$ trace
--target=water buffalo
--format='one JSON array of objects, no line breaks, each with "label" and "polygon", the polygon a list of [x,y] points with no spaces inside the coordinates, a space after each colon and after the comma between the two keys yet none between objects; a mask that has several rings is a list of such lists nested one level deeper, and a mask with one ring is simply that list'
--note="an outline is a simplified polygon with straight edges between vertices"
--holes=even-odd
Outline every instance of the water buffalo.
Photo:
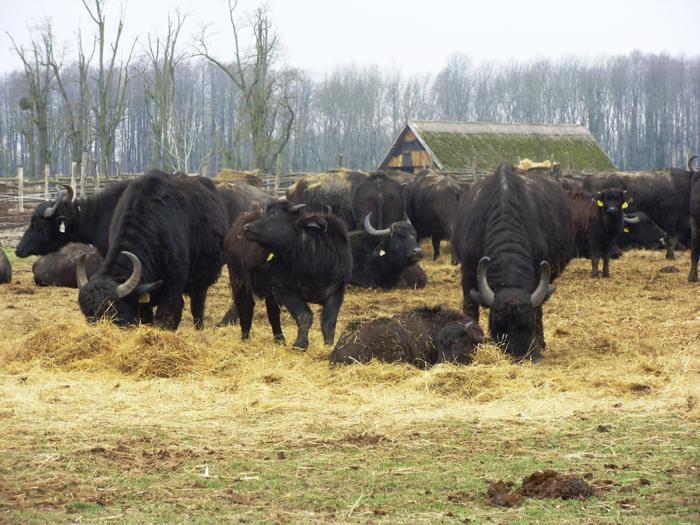
[{"label": "water buffalo", "polygon": [[605,188],[592,195],[583,192],[569,193],[574,216],[575,238],[578,255],[584,257],[590,257],[592,266],[591,277],[599,277],[599,260],[603,257],[603,277],[609,277],[609,261],[615,250],[617,239],[622,234],[625,223],[637,223],[640,219],[625,216],[624,211],[628,206],[626,191],[616,188]]},{"label": "water buffalo", "polygon": [[689,282],[698,282],[698,261],[700,258],[700,172],[696,169],[695,162],[699,157],[696,155],[690,158],[688,165],[690,175],[690,190],[689,207],[691,230],[691,267],[688,278]]},{"label": "water buffalo", "polygon": [[352,208],[352,196],[355,188],[367,178],[367,173],[356,171],[343,171],[336,173],[310,174],[305,175],[289,188],[286,193],[286,197],[292,204],[307,204],[307,211],[326,212],[326,206],[331,206],[333,213],[343,220],[349,230],[354,230],[360,225],[353,215]]},{"label": "water buffalo", "polygon": [[81,256],[86,255],[85,265],[88,278],[97,272],[102,263],[102,258],[94,247],[80,243],[69,243],[57,251],[41,256],[33,263],[32,268],[35,284],[39,286],[52,286],[77,288],[76,266]]},{"label": "water buffalo", "polygon": [[[404,270],[416,264],[422,254],[421,250],[417,243],[415,230],[410,222],[406,220],[396,222],[386,229],[378,230],[371,225],[372,212],[365,216],[363,223],[364,230],[350,233],[350,241],[352,249],[353,267],[350,284],[361,287],[378,287],[387,289],[395,287],[399,284]],[[425,287],[425,282],[417,282],[415,287]],[[404,286],[411,287],[413,283],[404,281]]]},{"label": "water buffalo", "polygon": [[299,328],[294,346],[305,350],[308,346],[308,332],[314,317],[307,303],[322,304],[321,327],[325,344],[333,344],[338,313],[343,301],[345,288],[352,274],[352,255],[345,223],[335,215],[307,212],[304,204],[292,204],[285,199],[271,203],[264,212],[252,211],[238,218],[226,236],[225,249],[233,298],[239,315],[243,339],[248,340],[252,323],[255,296],[265,298],[268,318],[275,338],[278,342],[285,342],[280,322],[280,305],[287,307]]},{"label": "water buffalo", "polygon": [[442,362],[462,363],[470,363],[475,346],[483,341],[483,332],[474,322],[461,312],[440,307],[421,307],[401,312],[395,316],[351,321],[341,335],[329,358],[332,364],[341,364],[363,363],[375,359],[387,362],[407,362],[420,368]]},{"label": "water buffalo", "polygon": [[409,185],[409,194],[407,210],[408,216],[416,230],[419,242],[426,237],[432,237],[433,259],[437,259],[440,255],[440,242],[444,239],[451,239],[455,214],[457,210],[462,187],[455,179],[447,175],[440,174],[423,171],[417,175]]},{"label": "water buffalo", "polygon": [[242,214],[253,209],[264,209],[273,199],[270,195],[256,187],[244,182],[237,182],[233,183],[221,183],[216,186],[221,196],[227,215],[229,226],[233,225],[236,219]]},{"label": "water buffalo", "polygon": [[3,249],[0,246],[0,284],[10,283],[12,279],[12,268],[8,258]]},{"label": "water buffalo", "polygon": [[637,212],[625,215],[626,219],[622,234],[618,236],[617,241],[618,247],[623,250],[632,248],[643,249],[660,249],[665,248],[665,242],[666,232],[653,221],[643,212]]},{"label": "water buffalo", "polygon": [[200,177],[177,177],[154,171],[134,181],[128,186],[114,211],[109,229],[109,249],[100,270],[88,280],[85,270],[84,257],[80,259],[77,270],[79,289],[79,306],[89,321],[109,316],[116,324],[127,325],[136,323],[139,303],[144,302],[156,307],[155,322],[158,326],[175,330],[180,323],[183,306],[182,294],[189,294],[195,327],[199,329],[203,327],[204,310],[207,291],[219,276],[223,262],[223,242],[227,227],[227,216],[219,193],[211,180]]},{"label": "water buffalo", "polygon": [[368,213],[372,213],[374,225],[379,229],[385,229],[395,222],[401,221],[405,214],[407,201],[406,197],[407,183],[400,179],[400,175],[393,175],[382,172],[377,172],[371,174],[354,189],[352,196],[352,214],[359,225]]},{"label": "water buffalo", "polygon": [[477,182],[461,200],[456,220],[453,241],[461,264],[464,312],[478,322],[479,305],[489,308],[489,329],[491,337],[505,346],[505,350],[515,359],[538,359],[545,346],[542,313],[542,305],[555,290],[549,284],[560,275],[574,253],[573,215],[566,193],[557,182],[544,175],[519,176],[507,164],[502,164],[494,174]]},{"label": "water buffalo", "polygon": [[667,233],[666,244],[666,259],[675,259],[674,249],[676,242],[676,238],[686,236],[689,230],[689,172],[685,170],[672,168],[648,172],[610,173],[591,174],[584,179],[584,189],[590,192],[613,187],[625,189],[631,198],[629,212],[643,211]]}]

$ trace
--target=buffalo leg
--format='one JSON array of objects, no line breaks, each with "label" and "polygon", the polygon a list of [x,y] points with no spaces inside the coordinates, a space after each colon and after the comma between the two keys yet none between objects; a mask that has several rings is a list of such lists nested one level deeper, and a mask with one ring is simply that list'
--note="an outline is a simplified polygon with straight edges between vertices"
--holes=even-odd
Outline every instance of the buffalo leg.
[{"label": "buffalo leg", "polygon": [[591,278],[595,278],[599,276],[599,269],[598,269],[600,257],[598,256],[592,256],[591,259],[592,270],[591,271]]},{"label": "buffalo leg", "polygon": [[440,244],[441,240],[440,237],[436,236],[432,236],[432,242],[433,250],[434,254],[433,259],[434,260],[438,259],[440,255]]},{"label": "buffalo leg", "polygon": [[219,327],[228,326],[238,323],[238,311],[236,307],[235,302],[232,302],[223,318],[218,324]]},{"label": "buffalo leg", "polygon": [[154,320],[153,307],[149,304],[139,304],[139,316],[141,324],[152,325]]},{"label": "buffalo leg", "polygon": [[333,344],[338,314],[344,298],[344,289],[340,289],[337,293],[334,294],[324,303],[321,318],[321,327],[324,339],[324,344],[329,345]]},{"label": "buffalo leg", "polygon": [[675,248],[676,239],[675,235],[667,234],[666,239],[667,243],[666,248],[666,260],[675,260],[674,246]]},{"label": "buffalo leg", "polygon": [[542,359],[542,353],[546,347],[544,336],[543,323],[543,312],[542,305],[536,309],[536,325],[535,323],[536,335],[534,345],[530,358],[532,362],[536,362]]},{"label": "buffalo leg", "polygon": [[280,317],[280,308],[275,296],[269,295],[265,297],[265,301],[268,319],[272,330],[275,341],[281,344],[285,344],[285,339],[282,331]]},{"label": "buffalo leg", "polygon": [[254,300],[252,294],[242,290],[236,290],[234,293],[234,299],[236,307],[238,311],[242,334],[242,339],[248,341],[252,324],[254,307]]},{"label": "buffalo leg", "polygon": [[610,277],[609,267],[610,255],[606,253],[603,257],[603,277],[608,278]]},{"label": "buffalo leg", "polygon": [[207,290],[192,292],[190,295],[190,306],[195,329],[200,330],[204,328],[204,313],[206,300]]},{"label": "buffalo leg", "polygon": [[171,330],[177,329],[181,320],[184,305],[184,301],[181,293],[173,291],[162,294],[159,298],[157,309],[155,316],[155,324],[160,327]]},{"label": "buffalo leg", "polygon": [[698,219],[695,217],[691,217],[690,226],[691,224],[691,267],[687,282],[698,282],[698,262],[700,258],[700,225]]},{"label": "buffalo leg", "polygon": [[296,294],[287,293],[279,297],[281,303],[287,308],[297,324],[298,330],[296,339],[293,345],[294,347],[305,350],[308,348],[308,332],[313,320],[313,313],[305,302]]}]

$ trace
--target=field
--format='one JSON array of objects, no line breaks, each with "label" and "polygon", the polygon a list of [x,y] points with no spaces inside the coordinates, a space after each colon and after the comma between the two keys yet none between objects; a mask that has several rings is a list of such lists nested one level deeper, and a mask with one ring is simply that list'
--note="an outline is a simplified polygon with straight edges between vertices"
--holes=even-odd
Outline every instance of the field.
[{"label": "field", "polygon": [[[612,265],[612,279],[591,280],[587,260],[572,261],[545,307],[546,354],[541,364],[512,364],[490,345],[479,349],[472,366],[441,365],[429,370],[386,364],[329,368],[317,323],[313,326],[311,348],[305,353],[275,345],[259,303],[250,344],[241,343],[239,328],[214,328],[230,301],[224,274],[210,295],[206,330],[194,332],[189,313],[176,333],[141,327],[125,331],[107,324],[87,325],[78,310],[75,290],[35,288],[31,276],[31,260],[14,260],[15,282],[0,289],[0,523],[211,523],[365,523],[698,523],[700,517],[700,287],[686,282],[689,260],[687,251],[672,263],[681,273],[660,273],[669,264],[659,252],[630,252]],[[449,252],[441,262],[425,262],[431,281],[426,290],[389,292],[350,290],[340,316],[339,330],[357,316],[387,314],[420,304],[460,307],[459,269],[448,264]],[[581,476],[596,490],[588,499],[524,498],[511,507],[492,506],[486,490],[495,481],[520,483],[524,476],[546,469]],[[288,341],[293,340],[295,329],[287,315],[284,326]]]}]

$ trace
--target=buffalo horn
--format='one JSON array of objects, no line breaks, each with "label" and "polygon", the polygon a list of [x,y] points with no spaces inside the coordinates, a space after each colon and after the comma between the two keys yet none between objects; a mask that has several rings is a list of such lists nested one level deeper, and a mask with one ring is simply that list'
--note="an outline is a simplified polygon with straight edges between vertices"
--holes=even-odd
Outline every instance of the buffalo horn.
[{"label": "buffalo horn", "polygon": [[370,218],[372,211],[366,214],[363,222],[366,232],[372,235],[378,236],[382,236],[390,234],[391,230],[390,228],[379,230],[375,229],[371,224]]},{"label": "buffalo horn", "polygon": [[51,218],[55,213],[60,205],[63,198],[63,192],[59,187],[57,190],[57,195],[55,203],[51,207],[44,210],[43,217],[47,219]]},{"label": "buffalo horn", "polygon": [[289,208],[289,211],[294,212],[304,209],[306,206],[305,202],[301,204],[297,204],[293,205]]},{"label": "buffalo horn", "polygon": [[479,293],[480,293],[483,305],[491,307],[494,303],[495,299],[495,293],[490,287],[487,280],[487,267],[491,260],[489,257],[486,256],[481,258],[478,264],[477,277],[477,284]]},{"label": "buffalo horn", "polygon": [[76,269],[76,277],[78,288],[82,288],[84,286],[88,283],[88,279],[86,271],[85,261],[88,254],[82,254],[78,259]]},{"label": "buffalo horn", "polygon": [[698,155],[694,155],[692,156],[691,156],[688,162],[688,169],[691,173],[695,173],[695,165],[694,167],[695,162],[700,156]]},{"label": "buffalo horn", "polygon": [[66,189],[67,195],[66,201],[73,201],[74,197],[74,192],[73,188],[69,185],[61,184],[62,187]]},{"label": "buffalo horn", "polygon": [[640,222],[640,218],[635,216],[636,217],[625,215],[623,219],[625,223],[630,224],[637,224]]},{"label": "buffalo horn", "polygon": [[540,266],[541,272],[539,284],[535,290],[531,295],[531,303],[533,307],[537,307],[541,306],[545,299],[549,288],[550,274],[550,264],[546,261],[541,261]]},{"label": "buffalo horn", "polygon": [[138,285],[141,279],[142,265],[137,256],[130,252],[126,251],[122,251],[121,254],[125,256],[131,260],[133,267],[132,273],[128,279],[123,283],[117,286],[116,290],[118,298],[122,298],[130,294]]},{"label": "buffalo horn", "polygon": [[410,219],[409,219],[407,211],[408,205],[408,184],[404,182],[401,186],[402,201],[403,207],[403,216],[402,220],[410,223]]}]

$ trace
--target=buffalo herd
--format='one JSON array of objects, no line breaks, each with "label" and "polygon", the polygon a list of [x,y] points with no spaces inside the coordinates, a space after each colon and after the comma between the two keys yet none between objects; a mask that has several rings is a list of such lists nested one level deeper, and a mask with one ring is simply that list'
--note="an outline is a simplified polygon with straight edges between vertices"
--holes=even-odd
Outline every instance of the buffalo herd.
[{"label": "buffalo herd", "polygon": [[[293,347],[307,349],[313,314],[308,303],[321,305],[320,325],[325,345],[334,344],[336,324],[347,286],[384,289],[425,287],[429,281],[421,265],[421,239],[432,238],[433,259],[440,257],[440,242],[450,241],[453,264],[461,264],[462,312],[437,306],[409,309],[393,316],[350,321],[328,357],[333,364],[378,360],[407,362],[422,367],[442,362],[468,363],[484,336],[479,326],[479,307],[488,309],[489,338],[515,360],[539,360],[545,348],[542,305],[555,291],[554,283],[574,256],[591,258],[591,277],[601,276],[610,278],[610,261],[631,247],[664,249],[671,260],[678,243],[689,243],[691,254],[690,282],[697,281],[700,250],[700,176],[693,156],[687,170],[671,169],[639,173],[596,173],[578,179],[534,172],[520,173],[504,163],[491,175],[467,184],[447,174],[425,170],[416,174],[394,171],[369,173],[350,171],[304,175],[279,199],[243,182],[217,185],[210,179],[154,170],[140,178],[113,184],[92,197],[76,199],[70,186],[58,186],[56,199],[38,205],[15,251],[18,257],[39,255],[32,268],[36,285],[78,287],[78,308],[91,323],[105,317],[118,325],[145,323],[172,330],[179,326],[184,305],[183,296],[188,296],[195,329],[203,329],[207,291],[227,265],[232,297],[231,305],[219,325],[239,324],[244,341],[250,338],[255,298],[263,299],[275,341],[285,343],[280,320],[281,308],[288,309],[298,328]],[[0,249],[0,283],[12,281],[12,269],[4,252]]]}]

